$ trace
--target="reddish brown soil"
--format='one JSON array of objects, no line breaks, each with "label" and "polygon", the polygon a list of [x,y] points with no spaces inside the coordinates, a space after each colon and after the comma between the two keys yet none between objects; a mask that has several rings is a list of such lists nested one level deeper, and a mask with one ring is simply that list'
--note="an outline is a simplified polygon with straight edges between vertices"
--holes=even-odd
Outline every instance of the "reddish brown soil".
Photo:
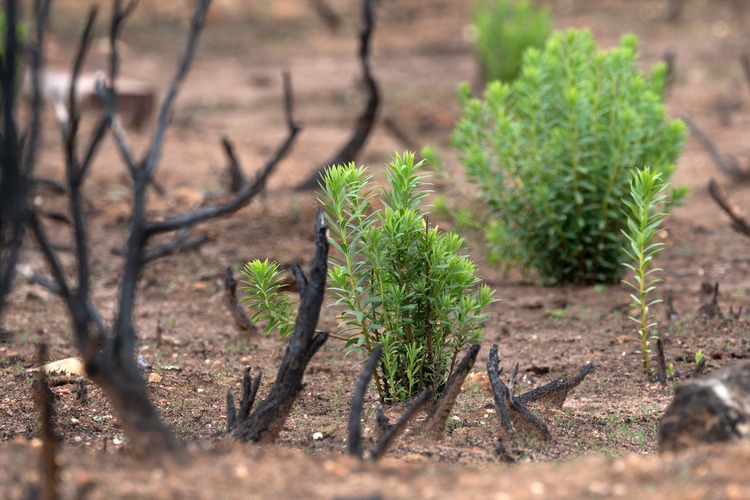
[{"label": "reddish brown soil", "polygon": [[[224,191],[220,137],[232,138],[248,174],[262,165],[286,134],[281,104],[281,71],[292,71],[297,117],[305,129],[262,197],[236,214],[200,228],[211,240],[200,248],[155,263],[144,271],[136,317],[140,352],[161,380],[148,385],[154,404],[180,438],[191,443],[189,464],[141,463],[127,454],[127,441],[100,390],[90,385],[87,405],[80,405],[68,385],[57,388],[56,425],[63,442],[61,488],[65,496],[174,498],[367,497],[401,498],[654,497],[673,496],[727,498],[750,497],[747,446],[700,449],[675,457],[656,454],[658,423],[674,388],[648,382],[642,374],[637,332],[628,318],[628,292],[625,286],[544,288],[514,273],[504,274],[487,263],[481,246],[467,247],[500,300],[493,305],[475,372],[483,372],[491,344],[498,343],[505,373],[518,361],[525,388],[573,374],[589,360],[596,368],[557,413],[542,413],[555,439],[510,450],[519,465],[507,466],[496,452],[499,433],[491,396],[480,383],[467,383],[454,410],[449,431],[439,444],[405,435],[379,464],[359,463],[345,456],[347,415],[360,359],[332,338],[313,360],[306,376],[307,386],[275,446],[230,445],[217,435],[225,427],[225,391],[239,391],[244,366],[265,372],[261,396],[268,390],[285,345],[274,338],[241,339],[222,301],[222,270],[258,257],[305,263],[312,259],[312,222],[317,205],[314,194],[296,192],[291,188],[330,156],[346,138],[362,103],[356,50],[359,13],[353,2],[330,1],[345,21],[337,33],[329,32],[303,0],[270,1],[254,7],[226,0],[215,5],[191,73],[177,103],[157,178],[168,189],[166,196],[152,198],[151,215],[176,213]],[[689,1],[683,22],[672,25],[659,21],[667,1],[602,0],[594,2],[552,2],[557,27],[590,27],[601,46],[612,46],[624,31],[640,35],[644,68],[669,51],[676,55],[676,75],[668,100],[671,115],[691,114],[725,152],[747,158],[746,130],[750,124],[747,88],[737,58],[749,46],[744,21],[724,2]],[[692,138],[679,164],[676,181],[689,185],[693,193],[669,220],[659,265],[665,270],[661,295],[673,295],[680,322],[662,321],[668,357],[682,373],[691,370],[695,352],[705,351],[710,371],[750,356],[747,317],[726,321],[697,319],[696,310],[710,298],[701,292],[703,283],[720,282],[722,308],[747,306],[750,293],[750,263],[745,238],[736,234],[705,190],[708,179],[715,176],[743,206],[750,206],[750,190],[723,177]],[[380,118],[395,120],[410,138],[407,145],[384,126],[377,126],[360,161],[377,171],[395,150],[435,144],[450,164],[456,160],[446,143],[458,111],[453,91],[460,80],[476,81],[477,67],[466,34],[471,2],[467,0],[382,1],[379,10],[372,63],[384,97]],[[55,296],[19,277],[4,327],[17,333],[9,343],[0,345],[0,493],[7,498],[21,498],[38,482],[38,422],[26,369],[35,366],[35,342],[48,342],[51,360],[75,355],[65,310]],[[123,242],[129,211],[130,183],[110,140],[106,143],[86,185],[96,304],[108,319],[114,310],[121,260],[109,251]],[[170,8],[143,4],[124,32],[123,73],[166,87],[189,15],[181,2],[165,2]],[[54,6],[51,67],[68,65],[85,2]],[[61,142],[51,117],[45,129],[39,172],[61,179]],[[64,210],[64,200],[46,192],[37,199],[42,211]],[[375,392],[366,399],[366,440],[373,441]],[[21,261],[43,271],[40,253],[29,243]],[[335,311],[326,307],[320,327],[336,331]],[[56,242],[69,241],[66,226],[49,222]],[[132,144],[143,149],[150,134],[131,131]],[[94,51],[88,68],[101,69],[105,54]],[[157,322],[164,327],[164,344],[156,346]],[[391,418],[403,409],[389,408]]]}]

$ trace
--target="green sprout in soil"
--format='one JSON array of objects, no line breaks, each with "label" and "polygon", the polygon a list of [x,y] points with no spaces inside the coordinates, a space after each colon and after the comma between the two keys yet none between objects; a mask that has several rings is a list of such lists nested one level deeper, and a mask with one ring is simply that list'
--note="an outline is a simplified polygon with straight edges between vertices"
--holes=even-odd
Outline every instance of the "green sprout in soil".
[{"label": "green sprout in soil", "polygon": [[628,211],[627,229],[622,231],[629,244],[624,248],[628,261],[623,263],[633,274],[633,281],[622,280],[636,292],[631,294],[632,307],[639,311],[638,317],[629,317],[639,325],[639,334],[641,338],[644,370],[647,375],[652,375],[649,345],[649,331],[657,326],[649,309],[662,300],[649,298],[658,283],[663,281],[655,275],[663,270],[651,266],[653,256],[663,249],[663,243],[653,240],[659,231],[665,215],[661,210],[668,198],[666,191],[667,186],[662,180],[660,173],[647,168],[633,172],[630,184],[631,199],[625,201]]}]

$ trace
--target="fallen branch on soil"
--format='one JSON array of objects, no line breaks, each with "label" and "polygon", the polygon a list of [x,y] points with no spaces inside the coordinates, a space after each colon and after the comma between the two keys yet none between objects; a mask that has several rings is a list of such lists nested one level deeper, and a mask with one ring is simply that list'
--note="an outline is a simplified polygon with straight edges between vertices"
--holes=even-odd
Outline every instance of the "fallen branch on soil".
[{"label": "fallen branch on soil", "polygon": [[709,192],[717,203],[731,219],[733,229],[747,236],[750,236],[750,223],[745,212],[727,195],[714,179],[710,179],[708,187]]},{"label": "fallen branch on soil", "polygon": [[750,179],[750,170],[742,168],[735,157],[722,155],[719,149],[709,136],[699,128],[697,124],[689,116],[683,115],[681,118],[688,126],[690,130],[718,168],[736,182],[743,182]]},{"label": "fallen branch on soil", "polygon": [[369,94],[368,100],[364,109],[356,122],[354,131],[351,137],[343,147],[322,167],[315,172],[297,187],[298,190],[308,190],[317,189],[326,171],[330,166],[346,164],[356,161],[357,156],[364,145],[374,125],[380,100],[378,86],[372,73],[369,46],[375,23],[374,6],[374,0],[363,0],[363,26],[360,37],[359,57],[363,74],[363,79]]},{"label": "fallen branch on soil", "polygon": [[475,344],[470,347],[467,353],[461,361],[456,367],[450,377],[439,399],[428,415],[422,427],[421,432],[432,439],[438,440],[442,438],[444,434],[446,422],[455,403],[457,397],[466,378],[474,364],[480,349],[480,344]]},{"label": "fallen branch on soil", "polygon": [[294,330],[278,371],[276,379],[269,393],[256,410],[245,419],[241,414],[237,416],[237,424],[233,431],[233,438],[248,442],[273,442],[280,432],[298,395],[304,387],[303,381],[304,373],[309,362],[328,337],[326,332],[317,333],[316,329],[324,296],[327,278],[328,243],[327,232],[322,211],[316,215],[315,230],[316,251],[309,280],[305,278],[304,292],[300,294],[300,304]]}]

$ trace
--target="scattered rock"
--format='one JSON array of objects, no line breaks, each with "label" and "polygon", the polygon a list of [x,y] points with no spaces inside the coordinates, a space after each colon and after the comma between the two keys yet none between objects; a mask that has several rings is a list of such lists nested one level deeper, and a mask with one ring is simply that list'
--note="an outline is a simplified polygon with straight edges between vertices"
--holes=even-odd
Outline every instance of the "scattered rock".
[{"label": "scattered rock", "polygon": [[149,374],[148,379],[148,383],[161,383],[162,379],[161,375],[157,373],[153,372]]}]

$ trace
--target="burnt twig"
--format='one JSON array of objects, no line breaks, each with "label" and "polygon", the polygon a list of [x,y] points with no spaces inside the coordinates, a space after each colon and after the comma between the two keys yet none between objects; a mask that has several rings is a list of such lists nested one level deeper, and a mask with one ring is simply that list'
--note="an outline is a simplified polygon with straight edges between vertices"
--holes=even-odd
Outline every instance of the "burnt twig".
[{"label": "burnt twig", "polygon": [[[37,375],[36,388],[37,392],[36,397],[39,407],[41,424],[42,454],[42,479],[41,498],[46,499],[58,499],[57,488],[59,480],[58,466],[56,461],[57,437],[54,431],[52,394],[48,384],[45,370],[39,369]],[[46,361],[47,347],[45,343],[39,343],[37,356],[39,366],[43,366]]]},{"label": "burnt twig", "polygon": [[233,271],[231,267],[227,267],[224,280],[225,290],[225,304],[234,320],[237,327],[243,332],[248,332],[247,335],[253,336],[257,334],[257,329],[248,315],[246,308],[242,306],[238,299],[236,294],[237,282],[233,275]]},{"label": "burnt twig", "polygon": [[480,349],[480,344],[475,344],[470,347],[467,353],[452,373],[443,392],[438,401],[433,407],[425,421],[422,428],[422,432],[433,439],[440,439],[443,435],[445,427],[445,423],[453,407],[465,379],[475,362]]},{"label": "burnt twig", "polygon": [[231,193],[237,193],[247,181],[243,173],[238,159],[235,153],[233,143],[227,138],[223,136],[221,143],[228,161],[227,167],[230,177],[230,184],[229,188]]},{"label": "burnt twig", "polygon": [[750,223],[745,212],[727,195],[714,179],[710,179],[708,187],[709,192],[717,203],[731,219],[733,229],[747,236],[750,236]]},{"label": "burnt twig", "polygon": [[281,430],[298,395],[304,386],[303,381],[304,373],[311,359],[328,338],[328,334],[324,332],[315,333],[324,297],[327,277],[327,265],[329,244],[322,210],[316,215],[315,230],[316,252],[313,262],[310,278],[301,299],[294,330],[278,371],[276,380],[268,395],[254,412],[238,424],[233,434],[236,439],[255,442],[262,441],[269,442],[275,440]]},{"label": "burnt twig", "polygon": [[420,409],[432,398],[433,394],[431,390],[427,389],[419,394],[412,402],[399,420],[389,428],[372,449],[370,453],[370,458],[375,461],[381,458],[385,453],[389,447],[394,441],[405,429],[406,425],[416,413]]},{"label": "burnt twig", "polygon": [[327,169],[333,165],[347,164],[355,161],[360,151],[364,145],[374,125],[380,100],[378,86],[372,73],[370,57],[370,39],[375,27],[374,0],[363,0],[363,26],[360,36],[359,57],[363,74],[363,79],[368,90],[369,96],[366,106],[357,120],[353,134],[346,144],[326,163],[296,188],[300,190],[309,190],[317,188]]},{"label": "burnt twig", "polygon": [[359,458],[363,457],[361,426],[360,420],[364,404],[364,398],[367,387],[377,367],[378,362],[383,349],[381,344],[377,344],[372,350],[366,362],[363,367],[355,388],[352,398],[351,408],[349,418],[348,441],[348,453]]},{"label": "burnt twig", "polygon": [[733,156],[723,156],[716,145],[706,133],[702,131],[694,121],[689,116],[683,115],[681,118],[688,126],[690,130],[718,168],[734,180],[740,182],[750,179],[750,171],[740,167],[739,163]]},{"label": "burnt twig", "polygon": [[498,347],[495,343],[491,348],[487,365],[488,374],[492,388],[495,404],[498,409],[498,416],[503,430],[513,439],[517,436],[510,417],[507,402],[511,398],[507,388],[500,378],[501,369],[499,367]]},{"label": "burnt twig", "polygon": [[571,379],[559,378],[541,387],[529,391],[521,395],[516,398],[524,403],[537,402],[543,403],[557,408],[561,408],[569,392],[581,383],[593,368],[593,363],[589,362]]},{"label": "burnt twig", "polygon": [[700,307],[698,313],[700,317],[707,318],[714,318],[721,317],[722,314],[718,299],[719,291],[719,285],[717,281],[714,285],[712,297],[711,301],[705,304]]},{"label": "burnt twig", "polygon": [[4,3],[4,17],[5,21],[3,45],[4,49],[3,58],[0,64],[0,273],[0,329],[2,325],[7,296],[12,286],[24,236],[24,228],[30,217],[32,209],[29,200],[29,191],[33,176],[41,131],[42,109],[42,95],[41,78],[43,62],[43,42],[49,8],[49,1],[40,0],[35,3],[33,35],[29,37],[31,41],[25,48],[28,60],[31,86],[31,98],[29,102],[29,118],[28,131],[22,133],[16,115],[19,81],[19,56],[23,50],[17,37],[19,12],[17,0],[9,0]]}]

